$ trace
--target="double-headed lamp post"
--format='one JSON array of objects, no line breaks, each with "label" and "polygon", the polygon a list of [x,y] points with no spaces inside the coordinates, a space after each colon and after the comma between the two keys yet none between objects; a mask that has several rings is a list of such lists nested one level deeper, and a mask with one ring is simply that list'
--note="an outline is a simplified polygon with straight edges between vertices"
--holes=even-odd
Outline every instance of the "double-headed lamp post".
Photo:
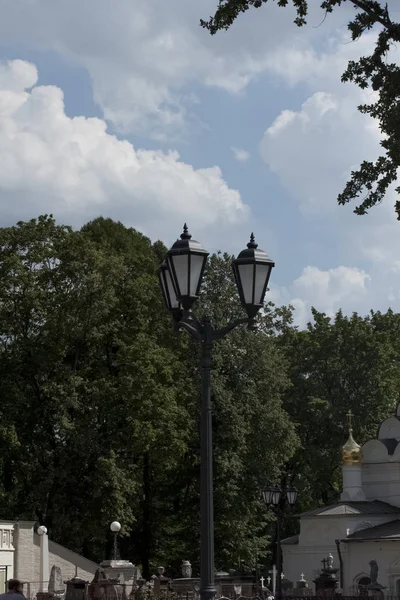
[{"label": "double-headed lamp post", "polygon": [[178,329],[184,329],[194,338],[200,342],[202,348],[200,369],[201,375],[201,408],[200,431],[201,474],[200,481],[201,490],[200,499],[201,523],[200,576],[201,580],[200,593],[201,600],[214,600],[216,593],[214,578],[214,538],[213,493],[212,424],[211,385],[212,353],[213,342],[222,338],[240,324],[247,324],[249,329],[255,329],[255,318],[259,310],[263,307],[265,294],[274,262],[258,247],[252,233],[246,249],[241,252],[232,264],[234,274],[241,302],[249,317],[237,320],[220,329],[214,329],[208,316],[198,320],[191,310],[199,296],[205,267],[209,253],[196,241],[192,239],[185,224],[181,235],[168,252],[159,270],[159,278],[165,303],[173,318]]},{"label": "double-headed lamp post", "polygon": [[286,506],[293,507],[296,502],[298,494],[298,489],[292,486],[282,489],[279,487],[270,485],[265,488],[262,493],[265,504],[274,509],[276,516],[276,591],[275,595],[277,600],[280,600],[282,595],[282,560],[281,537],[281,523]]}]

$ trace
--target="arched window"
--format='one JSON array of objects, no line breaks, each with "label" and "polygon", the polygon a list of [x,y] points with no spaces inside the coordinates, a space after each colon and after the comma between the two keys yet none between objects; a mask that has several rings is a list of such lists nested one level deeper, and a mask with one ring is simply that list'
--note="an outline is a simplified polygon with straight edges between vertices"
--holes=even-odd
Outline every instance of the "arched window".
[{"label": "arched window", "polygon": [[358,595],[367,597],[368,595],[368,590],[367,588],[371,581],[370,577],[366,576],[362,576],[358,581],[357,587],[358,591]]}]

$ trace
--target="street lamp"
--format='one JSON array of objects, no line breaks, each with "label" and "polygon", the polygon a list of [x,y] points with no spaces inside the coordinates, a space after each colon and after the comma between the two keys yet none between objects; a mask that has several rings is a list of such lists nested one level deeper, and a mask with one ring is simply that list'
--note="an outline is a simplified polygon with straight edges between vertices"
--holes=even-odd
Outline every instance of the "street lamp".
[{"label": "street lamp", "polygon": [[221,339],[239,325],[246,323],[249,329],[255,329],[255,317],[263,305],[269,279],[274,263],[263,251],[259,249],[252,233],[246,249],[241,252],[232,264],[241,303],[248,315],[247,319],[239,319],[220,329],[214,329],[208,316],[198,320],[191,310],[199,296],[208,253],[197,241],[193,240],[185,223],[181,237],[173,244],[159,270],[159,277],[165,305],[171,314],[178,328],[186,330],[190,335],[201,343],[202,350],[200,367],[201,377],[201,408],[200,431],[201,476],[200,487],[201,534],[200,569],[201,581],[200,594],[201,600],[214,600],[216,593],[214,578],[214,533],[213,498],[212,420],[211,387],[212,349],[214,341]]},{"label": "street lamp", "polygon": [[116,561],[118,558],[118,533],[119,533],[121,529],[121,524],[117,521],[115,521],[110,524],[110,529],[113,534],[113,556],[112,560]]},{"label": "street lamp", "polygon": [[282,489],[280,487],[269,485],[262,492],[263,498],[266,505],[274,509],[276,516],[276,591],[275,595],[278,600],[280,600],[282,595],[282,578],[283,580],[282,563],[281,534],[281,528],[282,520],[286,506],[293,507],[297,501],[298,491],[296,487],[292,486]]}]

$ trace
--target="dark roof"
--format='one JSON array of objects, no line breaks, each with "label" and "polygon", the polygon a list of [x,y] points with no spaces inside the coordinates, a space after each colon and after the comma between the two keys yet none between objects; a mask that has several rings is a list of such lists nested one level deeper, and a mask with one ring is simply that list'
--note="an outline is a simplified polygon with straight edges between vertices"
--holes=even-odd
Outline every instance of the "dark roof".
[{"label": "dark roof", "polygon": [[399,443],[397,439],[392,438],[389,438],[385,439],[380,439],[379,441],[385,445],[388,451],[389,456],[390,455],[394,455],[393,454],[396,448]]},{"label": "dark roof", "polygon": [[396,540],[400,541],[400,520],[395,520],[383,524],[372,527],[369,527],[355,532],[347,537],[344,541],[354,541],[383,540],[387,539],[390,540]]},{"label": "dark roof", "polygon": [[299,535],[295,535],[290,537],[289,537],[282,540],[281,543],[281,544],[288,545],[294,545],[299,543]]},{"label": "dark roof", "polygon": [[393,514],[400,513],[400,509],[384,502],[376,500],[377,501],[344,501],[327,507],[323,507],[306,512],[301,515],[302,517],[315,516],[326,516],[349,515]]}]

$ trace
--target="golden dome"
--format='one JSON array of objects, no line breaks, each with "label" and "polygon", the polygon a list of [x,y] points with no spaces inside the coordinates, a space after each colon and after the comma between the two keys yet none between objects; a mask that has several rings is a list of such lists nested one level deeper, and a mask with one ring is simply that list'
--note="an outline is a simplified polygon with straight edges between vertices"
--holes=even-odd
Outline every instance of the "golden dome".
[{"label": "golden dome", "polygon": [[352,427],[351,419],[353,415],[350,410],[347,415],[348,419],[348,425],[349,437],[346,443],[342,448],[342,454],[343,464],[349,465],[356,464],[360,464],[362,460],[361,447],[356,442],[353,437],[352,432],[353,432]]}]

